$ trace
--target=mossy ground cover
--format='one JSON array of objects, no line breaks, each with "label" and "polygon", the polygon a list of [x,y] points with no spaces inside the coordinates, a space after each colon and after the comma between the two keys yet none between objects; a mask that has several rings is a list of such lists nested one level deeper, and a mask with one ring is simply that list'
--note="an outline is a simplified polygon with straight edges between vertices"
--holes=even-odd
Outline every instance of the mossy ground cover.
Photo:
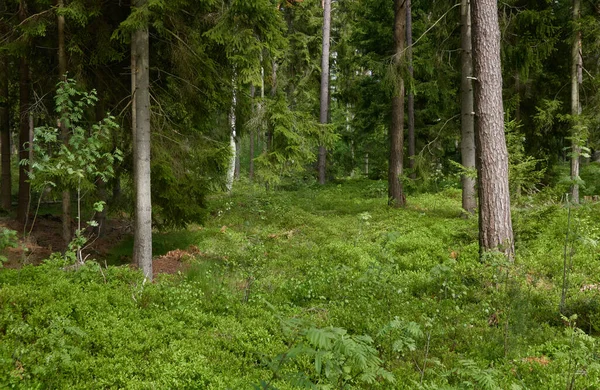
[{"label": "mossy ground cover", "polygon": [[[410,196],[407,209],[387,208],[384,183],[356,180],[314,188],[267,192],[259,187],[239,185],[232,194],[212,197],[208,223],[180,231],[155,234],[157,254],[194,244],[202,254],[190,259],[185,273],[161,276],[155,283],[144,283],[140,273],[125,266],[104,268],[93,262],[77,270],[65,270],[58,260],[16,270],[0,270],[0,388],[158,388],[211,389],[294,388],[449,389],[529,389],[598,388],[600,373],[596,335],[600,330],[600,253],[598,249],[600,208],[592,204],[570,209],[560,203],[514,208],[517,255],[514,264],[497,255],[478,256],[476,218],[461,218],[460,191],[450,189],[440,193]],[[567,261],[564,317],[558,312]]]}]

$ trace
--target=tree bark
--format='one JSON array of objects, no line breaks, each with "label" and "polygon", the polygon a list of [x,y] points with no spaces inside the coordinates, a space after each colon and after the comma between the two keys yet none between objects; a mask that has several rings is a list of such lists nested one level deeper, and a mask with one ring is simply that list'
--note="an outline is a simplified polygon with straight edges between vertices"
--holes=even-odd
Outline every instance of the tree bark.
[{"label": "tree bark", "polygon": [[[462,0],[461,5],[461,149],[462,165],[469,170],[475,169],[476,163],[474,125],[473,96],[473,90],[472,79],[473,75],[472,52],[471,20],[470,9],[470,0]],[[475,212],[477,205],[475,186],[475,179],[463,174],[461,178],[462,186],[462,207],[467,213],[472,214]]]},{"label": "tree bark", "polygon": [[[320,93],[320,123],[325,126],[328,122],[329,112],[329,70],[330,42],[331,20],[331,0],[323,0],[323,6],[324,10],[323,15],[322,42],[321,80]],[[319,183],[322,185],[326,183],[326,161],[327,151],[324,145],[320,144],[318,152],[318,167]]]},{"label": "tree bark", "polygon": [[[255,145],[255,141],[254,137],[255,133],[254,127],[249,130],[250,145],[249,148],[249,177],[250,181],[254,181],[254,165]],[[255,98],[255,86],[251,84],[250,89],[250,95],[254,114],[256,114],[256,105],[254,100]]]},{"label": "tree bark", "polygon": [[411,88],[408,89],[408,100],[407,104],[408,118],[408,163],[411,171],[410,176],[412,179],[416,179],[416,172],[414,171],[415,165],[415,134],[414,111],[414,94],[412,90],[412,86],[414,73],[412,58],[412,7],[411,0],[406,0],[406,35],[407,49],[406,51],[408,67],[408,72],[410,79]]},{"label": "tree bark", "polygon": [[236,86],[235,75],[232,79],[232,97],[229,117],[230,133],[230,143],[231,155],[227,175],[226,188],[229,193],[232,189],[233,183],[235,176],[236,160],[237,154],[236,131],[236,107],[237,103],[236,90]]},{"label": "tree bark", "polygon": [[7,57],[4,55],[0,57],[0,144],[2,180],[1,183],[1,193],[0,195],[2,208],[5,210],[11,210],[11,170],[10,163],[11,159],[10,148],[10,136],[9,91],[9,74]]},{"label": "tree bark", "polygon": [[[149,33],[146,25],[133,33],[132,40],[132,50],[135,55],[135,69],[132,69],[135,82],[134,100],[135,102],[134,159],[135,209],[134,253],[136,257],[134,260],[142,270],[147,279],[152,280],[153,275],[152,268],[152,223],[150,159],[151,145],[149,74]],[[138,7],[144,6],[147,0],[135,0],[134,5]]]},{"label": "tree bark", "polygon": [[579,84],[581,84],[582,72],[581,33],[579,29],[578,24],[580,18],[581,6],[581,0],[573,0],[573,14],[574,34],[572,46],[571,87],[571,114],[573,118],[571,166],[571,179],[573,182],[571,190],[571,202],[579,204],[579,184],[575,181],[579,180],[580,161],[581,149],[581,134],[578,128],[581,109],[579,95]]},{"label": "tree bark", "polygon": [[[65,47],[65,17],[59,13],[64,7],[64,0],[58,0],[57,5],[59,12],[57,19],[58,43],[59,76],[59,80],[65,80],[67,71],[67,57]],[[71,195],[69,189],[64,189],[62,193],[62,237],[66,248],[71,240]],[[59,123],[63,143],[68,146],[69,130],[65,123],[61,122]]]},{"label": "tree bark", "polygon": [[394,0],[395,13],[394,28],[394,53],[393,62],[396,73],[396,82],[394,94],[392,98],[392,121],[389,134],[390,145],[388,179],[388,205],[395,207],[401,207],[405,205],[405,200],[401,178],[403,166],[403,137],[404,115],[404,81],[401,75],[401,67],[405,59],[405,49],[406,15],[405,0]]},{"label": "tree bark", "polygon": [[479,222],[480,252],[496,250],[503,252],[512,260],[514,252],[514,244],[511,217],[508,175],[508,154],[505,140],[504,127],[500,49],[500,35],[497,4],[497,0],[477,0],[472,3],[472,20],[474,73],[477,80],[475,84],[475,136],[478,171],[479,199]]},{"label": "tree bark", "polygon": [[[28,149],[29,137],[29,129],[30,83],[29,66],[27,54],[23,53],[20,58],[19,83],[20,96],[19,119],[20,126],[18,151],[19,149],[19,160],[29,160],[29,153]],[[29,165],[19,164],[19,190],[17,212],[17,220],[22,223],[26,222],[29,208],[30,186],[28,177]],[[27,17],[26,4],[21,0],[19,11],[19,18],[22,23]]]}]

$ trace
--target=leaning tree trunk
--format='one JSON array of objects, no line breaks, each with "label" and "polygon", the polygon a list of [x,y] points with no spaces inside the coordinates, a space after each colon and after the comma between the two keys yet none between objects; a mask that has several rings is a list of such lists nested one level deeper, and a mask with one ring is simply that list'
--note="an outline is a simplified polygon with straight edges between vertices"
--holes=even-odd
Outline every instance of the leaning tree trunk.
[{"label": "leaning tree trunk", "polygon": [[[151,142],[149,76],[149,34],[147,26],[134,31],[132,38],[132,50],[135,55],[135,68],[132,75],[135,79],[135,89],[134,93],[135,109],[134,152],[135,212],[134,249],[135,261],[142,270],[147,279],[152,280],[153,275],[152,268],[152,225],[150,148]],[[148,0],[136,0],[135,6],[142,7]]]},{"label": "leaning tree trunk", "polygon": [[[30,86],[29,64],[27,54],[22,54],[20,58],[19,88],[20,94],[19,121],[19,143],[18,148],[20,161],[29,160],[30,155],[28,150],[30,138],[29,124]],[[30,186],[28,174],[29,170],[29,165],[19,164],[19,190],[17,212],[17,220],[22,223],[26,223],[29,208],[30,190]],[[19,12],[19,18],[22,23],[26,20],[27,14],[25,2],[21,1]]]},{"label": "leaning tree trunk", "polygon": [[[461,145],[462,165],[469,170],[474,170],[476,165],[474,130],[473,103],[473,91],[472,78],[473,74],[471,28],[470,0],[462,0],[461,5]],[[462,207],[467,213],[472,214],[475,212],[477,205],[475,187],[475,179],[463,173],[461,180],[462,184]]]},{"label": "leaning tree trunk", "polygon": [[[408,89],[408,96],[407,108],[408,118],[407,122],[408,128],[408,163],[411,171],[410,176],[412,179],[416,179],[415,164],[415,139],[414,106],[414,95],[412,85]],[[415,81],[413,80],[414,72],[412,58],[412,7],[411,0],[406,0],[406,38],[407,48],[406,52],[407,56],[409,80],[411,84]]]},{"label": "leaning tree trunk", "polygon": [[395,13],[394,28],[394,52],[393,63],[397,81],[392,99],[392,121],[389,134],[390,145],[388,179],[388,202],[390,206],[397,207],[401,207],[405,205],[405,200],[401,178],[403,165],[403,137],[404,115],[404,81],[401,76],[401,67],[405,59],[405,52],[406,13],[404,0],[394,0]]},{"label": "leaning tree trunk", "polygon": [[[323,5],[324,10],[323,15],[322,42],[321,80],[320,95],[320,123],[325,126],[328,122],[329,100],[329,63],[330,47],[331,13],[331,0],[324,0]],[[326,159],[327,151],[322,142],[319,146],[318,157],[318,165],[319,183],[323,185],[326,183]]]},{"label": "leaning tree trunk", "polygon": [[573,118],[572,141],[571,168],[571,179],[573,182],[571,190],[572,203],[579,203],[579,185],[577,182],[579,179],[581,144],[582,139],[579,128],[579,116],[581,113],[581,109],[579,95],[579,86],[582,81],[582,64],[581,41],[581,33],[578,26],[578,22],[580,17],[581,0],[573,0],[573,23],[575,27],[573,43],[572,44],[571,91],[571,113]]},{"label": "leaning tree trunk", "polygon": [[9,80],[8,61],[6,55],[0,56],[0,138],[1,168],[2,176],[0,194],[2,208],[5,210],[11,210],[11,170],[10,163],[11,159],[10,152],[10,140],[9,99]]},{"label": "leaning tree trunk", "polygon": [[[60,13],[64,7],[64,0],[58,0],[57,5],[59,13],[57,17],[58,45],[59,75],[59,80],[65,80],[67,72],[67,57],[65,47],[65,17]],[[66,248],[71,240],[71,195],[69,189],[64,189],[62,193],[62,237]],[[69,130],[66,124],[61,120],[59,125],[61,132],[61,137],[64,144],[68,146]]]},{"label": "leaning tree trunk", "polygon": [[513,258],[514,249],[508,177],[508,154],[505,140],[502,93],[502,83],[500,49],[500,35],[497,4],[497,0],[477,0],[472,3],[473,45],[474,75],[476,79],[474,94],[475,102],[476,149],[478,170],[480,252],[498,250]]}]

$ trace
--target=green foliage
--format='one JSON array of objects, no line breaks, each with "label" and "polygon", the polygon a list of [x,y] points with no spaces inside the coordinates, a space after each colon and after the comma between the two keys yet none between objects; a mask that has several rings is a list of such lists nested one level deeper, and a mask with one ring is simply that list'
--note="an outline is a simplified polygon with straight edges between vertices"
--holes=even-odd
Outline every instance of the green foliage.
[{"label": "green foliage", "polygon": [[476,219],[461,219],[460,190],[413,196],[407,209],[388,210],[382,184],[362,179],[317,188],[304,186],[292,191],[265,191],[263,187],[240,184],[232,193],[208,197],[207,210],[211,216],[202,227],[155,235],[156,255],[195,245],[183,262],[188,268],[175,275],[160,275],[155,283],[144,284],[141,274],[126,267],[102,267],[90,261],[77,269],[69,268],[61,255],[40,266],[0,271],[0,384],[6,387],[99,388],[121,387],[132,388],[253,388],[290,390],[295,388],[418,389],[530,389],[565,388],[567,379],[575,377],[574,388],[594,388],[599,373],[597,345],[599,294],[596,262],[600,208],[591,203],[572,208],[570,244],[573,249],[566,305],[569,318],[577,313],[577,320],[562,320],[559,314],[567,209],[557,204],[538,206],[534,194],[528,207],[515,209],[516,257],[513,264],[500,255],[479,256]]},{"label": "green foliage", "polygon": [[[4,251],[7,247],[13,247],[13,248],[17,247],[17,232],[13,230],[4,228],[0,232],[0,251]],[[2,264],[8,260],[6,256],[0,254],[0,268],[2,268]]]},{"label": "green foliage", "polygon": [[[373,340],[367,336],[349,335],[345,329],[332,327],[320,328],[293,319],[282,321],[282,326],[291,345],[290,349],[271,360],[267,365],[273,372],[274,377],[281,376],[287,365],[297,362],[302,366],[302,360],[307,359],[314,364],[308,372],[287,373],[282,376],[296,386],[301,384],[303,388],[326,389],[344,389],[363,384],[374,384],[378,381],[383,380],[389,383],[394,383],[394,378],[390,373],[381,367],[382,362],[377,355],[377,350],[372,346]],[[271,389],[276,389],[263,381],[263,385],[256,388]]]},{"label": "green foliage", "polygon": [[511,196],[516,199],[520,197],[522,193],[529,194],[538,190],[538,187],[545,173],[545,168],[538,167],[545,161],[536,159],[526,153],[524,145],[526,140],[522,132],[520,132],[520,124],[515,121],[510,121],[505,124],[506,129],[505,131],[507,148],[509,153],[509,185]]},{"label": "green foliage", "polygon": [[118,127],[114,117],[108,116],[100,122],[90,126],[85,117],[86,110],[93,107],[98,100],[95,90],[89,93],[78,91],[74,80],[71,79],[58,83],[55,101],[55,110],[60,119],[60,123],[68,129],[68,141],[61,140],[60,128],[49,126],[35,128],[33,150],[35,157],[34,161],[24,160],[20,164],[30,164],[29,176],[33,187],[41,192],[48,186],[57,188],[61,190],[88,190],[95,187],[95,183],[98,178],[106,182],[114,176],[113,166],[115,162],[122,160],[122,154],[120,150],[110,151],[111,135]]}]

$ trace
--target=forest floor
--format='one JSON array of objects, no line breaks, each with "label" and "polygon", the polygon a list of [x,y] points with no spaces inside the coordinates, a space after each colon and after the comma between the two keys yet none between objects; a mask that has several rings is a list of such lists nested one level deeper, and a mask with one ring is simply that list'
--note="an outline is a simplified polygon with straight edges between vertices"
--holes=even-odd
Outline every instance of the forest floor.
[{"label": "forest floor", "polygon": [[[60,260],[0,271],[0,388],[88,388],[293,389],[299,388],[432,389],[546,389],[597,388],[600,371],[600,297],[599,204],[569,207],[556,201],[524,199],[513,207],[517,257],[513,264],[495,253],[479,258],[476,218],[462,218],[459,190],[450,188],[436,194],[409,194],[406,209],[387,208],[385,183],[355,179],[321,187],[305,187],[267,192],[261,187],[240,184],[232,194],[214,195],[209,201],[209,220],[182,230],[153,234],[155,283],[144,283],[140,272],[128,266],[110,266],[130,261],[132,243],[124,224],[116,224],[103,245],[89,256],[99,260],[68,273]],[[59,244],[60,222],[43,217],[38,225],[51,233],[35,235],[38,256]]]}]

